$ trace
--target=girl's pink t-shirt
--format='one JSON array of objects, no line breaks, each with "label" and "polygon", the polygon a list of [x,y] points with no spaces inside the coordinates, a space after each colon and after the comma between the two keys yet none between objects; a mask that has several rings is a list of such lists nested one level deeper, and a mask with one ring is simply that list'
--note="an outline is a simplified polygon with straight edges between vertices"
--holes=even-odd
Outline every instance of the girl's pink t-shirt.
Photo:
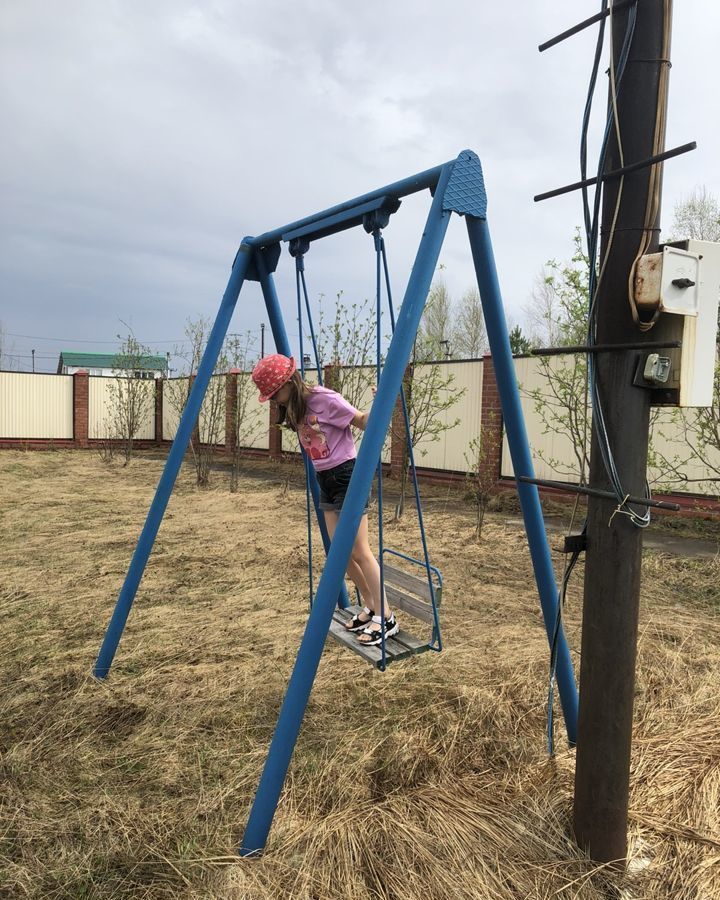
[{"label": "girl's pink t-shirt", "polygon": [[359,412],[337,392],[317,385],[307,398],[307,407],[306,416],[298,431],[299,440],[312,461],[316,470],[323,471],[330,469],[348,460],[356,458],[356,449],[349,425]]}]

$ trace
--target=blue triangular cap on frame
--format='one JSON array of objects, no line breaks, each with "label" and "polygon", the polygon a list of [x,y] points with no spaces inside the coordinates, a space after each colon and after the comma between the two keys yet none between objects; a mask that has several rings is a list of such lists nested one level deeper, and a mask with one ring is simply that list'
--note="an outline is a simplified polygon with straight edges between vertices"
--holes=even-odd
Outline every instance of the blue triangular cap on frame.
[{"label": "blue triangular cap on frame", "polygon": [[443,209],[455,212],[461,215],[470,215],[482,219],[487,219],[487,198],[481,164],[478,155],[469,149],[460,153],[453,167],[451,177],[444,196]]}]

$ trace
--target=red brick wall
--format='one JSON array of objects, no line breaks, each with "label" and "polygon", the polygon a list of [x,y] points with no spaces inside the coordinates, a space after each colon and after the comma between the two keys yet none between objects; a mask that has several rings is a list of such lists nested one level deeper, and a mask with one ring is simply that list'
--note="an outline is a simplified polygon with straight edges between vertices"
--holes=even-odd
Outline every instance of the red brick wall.
[{"label": "red brick wall", "polygon": [[80,370],[73,374],[73,434],[76,448],[86,449],[89,445],[88,433],[89,429],[89,373],[84,370]]},{"label": "red brick wall", "polygon": [[481,435],[484,451],[484,466],[487,474],[493,482],[501,478],[501,469],[503,434],[503,424],[502,413],[495,371],[491,355],[487,354],[483,358],[482,398],[481,405]]},{"label": "red brick wall", "polygon": [[[390,476],[400,478],[407,452],[407,436],[403,412],[401,395],[398,394],[391,421]],[[407,365],[403,379],[403,386],[407,397],[412,388],[412,376],[413,372],[412,365]]]},{"label": "red brick wall", "polygon": [[278,404],[269,400],[269,448],[268,452],[271,459],[280,459],[282,455],[282,435],[280,427],[277,426],[279,411]]},{"label": "red brick wall", "polygon": [[164,379],[160,378],[155,380],[155,426],[154,430],[156,443],[160,444],[163,439],[163,399]]},{"label": "red brick wall", "polygon": [[337,365],[325,365],[323,368],[323,382],[325,387],[337,391],[339,382],[338,375],[338,369]]},{"label": "red brick wall", "polygon": [[238,389],[238,375],[242,370],[234,368],[229,370],[226,379],[226,406],[225,429],[225,454],[231,456],[235,453],[237,433],[237,411]]}]

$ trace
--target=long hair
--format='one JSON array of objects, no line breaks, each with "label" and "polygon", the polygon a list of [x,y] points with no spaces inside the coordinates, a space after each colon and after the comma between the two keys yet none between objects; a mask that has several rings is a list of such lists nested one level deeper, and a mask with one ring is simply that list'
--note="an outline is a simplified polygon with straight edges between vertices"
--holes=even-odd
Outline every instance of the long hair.
[{"label": "long hair", "polygon": [[287,383],[291,390],[290,396],[287,405],[279,404],[278,424],[284,424],[292,430],[297,432],[300,424],[306,416],[307,398],[313,390],[313,386],[305,382],[298,371],[295,371]]}]

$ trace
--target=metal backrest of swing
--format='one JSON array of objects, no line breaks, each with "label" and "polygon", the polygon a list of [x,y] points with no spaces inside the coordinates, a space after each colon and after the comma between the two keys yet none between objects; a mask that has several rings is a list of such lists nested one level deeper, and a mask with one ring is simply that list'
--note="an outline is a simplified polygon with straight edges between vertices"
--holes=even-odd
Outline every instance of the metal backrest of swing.
[{"label": "metal backrest of swing", "polygon": [[[432,585],[425,578],[409,573],[385,561],[383,567],[385,589],[388,601],[392,607],[398,608],[415,618],[434,627],[435,623],[435,608],[440,607],[442,596],[442,578],[438,570],[431,566],[434,577]],[[384,553],[400,557],[424,567],[422,562],[385,548]]]}]

